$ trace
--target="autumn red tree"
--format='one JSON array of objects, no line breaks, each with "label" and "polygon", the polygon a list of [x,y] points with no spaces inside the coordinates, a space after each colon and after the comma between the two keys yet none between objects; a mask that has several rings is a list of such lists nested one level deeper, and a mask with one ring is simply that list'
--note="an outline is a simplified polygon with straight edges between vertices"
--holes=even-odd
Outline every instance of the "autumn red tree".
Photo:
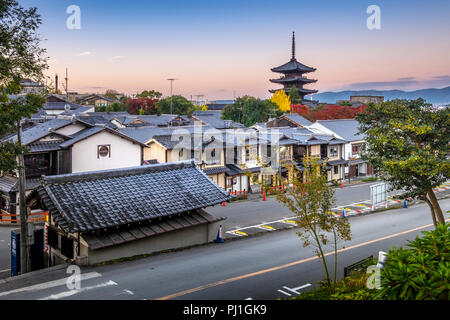
[{"label": "autumn red tree", "polygon": [[[132,114],[137,115],[141,113],[148,115],[157,114],[157,111],[156,104],[158,101],[158,99],[142,98],[138,98],[140,99],[130,99],[126,102],[125,107],[128,113]],[[143,110],[142,112],[139,110]]]}]

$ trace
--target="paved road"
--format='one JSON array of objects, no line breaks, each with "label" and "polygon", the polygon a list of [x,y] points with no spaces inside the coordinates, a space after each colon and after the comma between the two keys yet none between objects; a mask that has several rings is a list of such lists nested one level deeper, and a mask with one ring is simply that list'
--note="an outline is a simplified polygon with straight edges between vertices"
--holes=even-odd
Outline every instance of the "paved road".
[{"label": "paved road", "polygon": [[[208,212],[218,217],[227,217],[226,225],[228,230],[232,228],[243,227],[254,225],[254,224],[266,222],[292,216],[292,213],[285,207],[276,201],[275,197],[268,197],[266,201],[261,201],[260,199],[248,201],[241,201],[230,203],[225,207],[219,206],[208,208]],[[348,186],[342,189],[336,189],[335,197],[336,199],[336,206],[346,205],[357,202],[364,201],[370,199],[370,185],[379,184],[380,182],[375,183],[365,184],[352,186]],[[390,196],[397,192],[391,192]]]},{"label": "paved road", "polygon": [[[283,298],[296,295],[323,278],[321,265],[308,248],[302,248],[294,230],[290,230],[218,244],[214,244],[166,254],[162,254],[135,261],[94,268],[83,269],[84,276],[90,278],[82,281],[80,290],[68,290],[63,281],[57,282],[47,282],[62,279],[67,276],[63,269],[37,277],[0,284],[0,299],[152,299],[161,298],[184,299],[270,299]],[[393,246],[401,246],[424,230],[433,228],[427,205],[421,204],[410,208],[376,213],[372,215],[354,217],[350,219],[354,240],[346,244],[347,249],[340,254],[339,273],[341,277],[343,267]],[[446,211],[450,209],[450,200],[440,200],[442,208]],[[15,293],[10,291],[20,289]]]}]

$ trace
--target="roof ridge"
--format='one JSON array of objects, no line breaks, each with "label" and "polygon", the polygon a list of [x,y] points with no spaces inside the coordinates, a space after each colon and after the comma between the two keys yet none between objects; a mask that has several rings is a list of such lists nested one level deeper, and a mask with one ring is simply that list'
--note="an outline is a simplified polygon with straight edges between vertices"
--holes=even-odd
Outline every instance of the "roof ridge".
[{"label": "roof ridge", "polygon": [[94,180],[127,176],[150,173],[152,172],[165,171],[194,167],[195,165],[191,159],[186,161],[180,161],[176,162],[141,166],[130,167],[124,168],[103,170],[68,174],[52,176],[43,176],[42,180],[45,185],[50,184],[69,183],[74,182]]}]

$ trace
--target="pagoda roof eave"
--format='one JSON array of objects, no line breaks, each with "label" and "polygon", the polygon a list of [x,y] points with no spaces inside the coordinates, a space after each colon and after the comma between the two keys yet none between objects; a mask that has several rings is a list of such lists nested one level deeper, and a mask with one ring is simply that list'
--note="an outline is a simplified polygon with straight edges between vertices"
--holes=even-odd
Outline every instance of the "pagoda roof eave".
[{"label": "pagoda roof eave", "polygon": [[297,78],[290,78],[292,79],[286,78],[282,78],[280,79],[270,79],[269,81],[273,83],[278,83],[282,84],[291,83],[314,83],[318,81],[315,79]]},{"label": "pagoda roof eave", "polygon": [[314,72],[317,70],[315,68],[309,67],[299,62],[295,59],[291,59],[289,62],[277,67],[271,69],[272,72],[283,73],[288,73],[299,72],[303,73]]},{"label": "pagoda roof eave", "polygon": [[[306,95],[309,94],[314,94],[318,92],[318,90],[308,89],[301,88],[297,88],[298,92]],[[274,93],[280,90],[284,90],[288,93],[290,89],[291,88],[282,88],[278,89],[274,89],[268,91],[271,93]]]}]

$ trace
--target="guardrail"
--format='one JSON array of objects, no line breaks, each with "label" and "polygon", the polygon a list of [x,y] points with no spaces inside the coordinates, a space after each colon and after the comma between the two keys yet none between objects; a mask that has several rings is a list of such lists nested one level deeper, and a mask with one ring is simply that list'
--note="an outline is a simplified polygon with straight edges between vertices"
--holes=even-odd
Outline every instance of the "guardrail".
[{"label": "guardrail", "polygon": [[375,258],[372,256],[370,256],[353,264],[344,268],[344,277],[346,277],[350,275],[353,272],[360,270],[373,260]]},{"label": "guardrail", "polygon": [[[0,210],[0,223],[7,222],[12,223],[16,223],[20,222],[20,214],[11,214],[4,210]],[[27,222],[48,222],[48,218],[49,212],[36,212],[38,213],[33,213],[29,214],[27,218]],[[4,219],[4,217],[8,217],[11,219]],[[15,219],[12,218],[15,217]],[[39,217],[37,218],[34,217]]]}]

